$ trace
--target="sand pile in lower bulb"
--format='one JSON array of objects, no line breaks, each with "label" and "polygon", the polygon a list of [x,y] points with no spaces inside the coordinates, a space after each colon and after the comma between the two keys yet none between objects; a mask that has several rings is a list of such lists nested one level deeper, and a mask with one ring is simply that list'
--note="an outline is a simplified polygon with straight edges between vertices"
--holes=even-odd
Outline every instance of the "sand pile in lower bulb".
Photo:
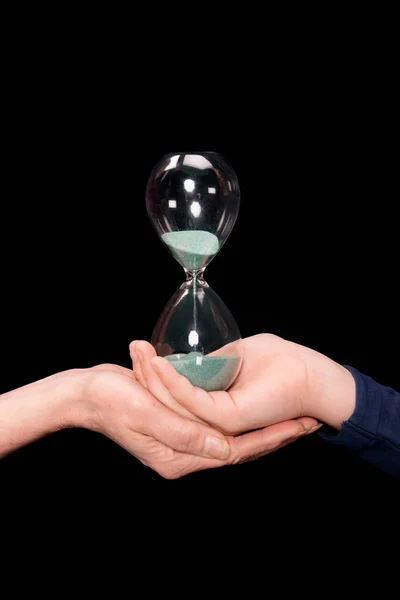
[{"label": "sand pile in lower bulb", "polygon": [[198,352],[191,352],[187,354],[174,354],[165,357],[172,365],[178,373],[186,377],[194,386],[199,387],[207,391],[226,390],[234,380],[239,366],[240,358],[233,356],[205,356]]}]

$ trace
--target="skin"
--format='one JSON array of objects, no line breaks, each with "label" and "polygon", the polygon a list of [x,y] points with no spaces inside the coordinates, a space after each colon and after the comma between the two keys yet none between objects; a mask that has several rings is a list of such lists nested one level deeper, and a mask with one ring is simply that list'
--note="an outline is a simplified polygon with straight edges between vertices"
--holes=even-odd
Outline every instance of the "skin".
[{"label": "skin", "polygon": [[177,410],[178,404],[186,411],[185,416],[200,419],[226,434],[234,435],[306,416],[310,416],[339,430],[341,423],[350,417],[355,407],[355,381],[348,370],[320,353],[270,334],[260,334],[231,344],[230,350],[242,353],[243,361],[239,375],[228,391],[207,392],[193,386],[186,378],[179,375],[168,361],[155,355],[153,347],[145,341],[134,341],[130,347],[136,379],[163,404]]},{"label": "skin", "polygon": [[282,423],[237,437],[226,435],[195,417],[177,403],[170,406],[158,399],[137,381],[133,371],[116,365],[106,364],[87,369],[75,369],[56,374],[0,396],[0,458],[39,438],[61,429],[71,427],[82,427],[100,432],[114,441],[165,478],[174,479],[195,471],[242,462],[277,449],[318,427],[317,420],[307,417]]}]

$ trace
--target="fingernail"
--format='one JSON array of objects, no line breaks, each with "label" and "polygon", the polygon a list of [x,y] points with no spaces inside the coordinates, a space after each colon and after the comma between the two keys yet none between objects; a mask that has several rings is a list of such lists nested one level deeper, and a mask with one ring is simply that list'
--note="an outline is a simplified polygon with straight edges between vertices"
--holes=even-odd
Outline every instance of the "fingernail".
[{"label": "fingernail", "polygon": [[324,425],[321,423],[316,426],[315,426],[309,430],[308,429],[307,434],[310,434],[316,431],[322,427]]},{"label": "fingernail", "polygon": [[131,352],[131,357],[132,361],[136,361],[137,359],[137,355],[135,351],[133,349]]},{"label": "fingernail", "polygon": [[137,348],[136,353],[138,358],[141,363],[143,362],[143,353],[138,349]]},{"label": "fingernail", "polygon": [[305,430],[305,429],[299,433],[296,437],[297,438],[303,436],[308,433],[308,430]]},{"label": "fingernail", "polygon": [[230,448],[229,444],[225,441],[221,439],[209,435],[206,439],[205,444],[205,452],[210,456],[214,458],[220,459],[222,460],[228,458],[230,452]]}]

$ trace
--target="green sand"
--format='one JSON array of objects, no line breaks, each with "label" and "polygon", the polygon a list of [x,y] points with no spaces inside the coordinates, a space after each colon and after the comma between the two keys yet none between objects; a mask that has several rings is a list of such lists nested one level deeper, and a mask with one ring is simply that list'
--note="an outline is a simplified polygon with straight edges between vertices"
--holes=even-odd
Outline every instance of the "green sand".
[{"label": "green sand", "polygon": [[219,249],[219,242],[217,237],[213,234],[209,232],[201,230],[189,230],[185,231],[168,232],[162,235],[162,240],[168,247],[176,259],[186,268],[193,271],[203,268],[206,264],[209,258],[215,255]]},{"label": "green sand", "polygon": [[236,376],[240,362],[240,358],[233,356],[205,356],[198,352],[192,352],[188,354],[174,354],[165,357],[172,365],[179,374],[185,376],[194,386],[199,387],[207,391],[226,390],[233,381]]}]

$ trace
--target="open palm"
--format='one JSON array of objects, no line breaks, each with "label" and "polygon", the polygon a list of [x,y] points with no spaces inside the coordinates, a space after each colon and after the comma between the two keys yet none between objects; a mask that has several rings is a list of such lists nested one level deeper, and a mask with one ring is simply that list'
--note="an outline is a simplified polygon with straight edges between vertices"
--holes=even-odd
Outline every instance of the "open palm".
[{"label": "open palm", "polygon": [[133,360],[135,376],[151,393],[163,403],[186,416],[193,416],[228,434],[236,435],[248,431],[279,423],[282,431],[287,431],[287,438],[296,437],[297,433],[313,430],[318,426],[317,421],[305,415],[303,409],[303,401],[309,392],[309,382],[307,368],[296,345],[270,334],[261,334],[236,342],[242,345],[243,363],[237,379],[227,391],[207,392],[194,386],[184,377],[178,374],[168,361],[156,355],[152,346],[144,341],[133,342],[130,347]]}]

